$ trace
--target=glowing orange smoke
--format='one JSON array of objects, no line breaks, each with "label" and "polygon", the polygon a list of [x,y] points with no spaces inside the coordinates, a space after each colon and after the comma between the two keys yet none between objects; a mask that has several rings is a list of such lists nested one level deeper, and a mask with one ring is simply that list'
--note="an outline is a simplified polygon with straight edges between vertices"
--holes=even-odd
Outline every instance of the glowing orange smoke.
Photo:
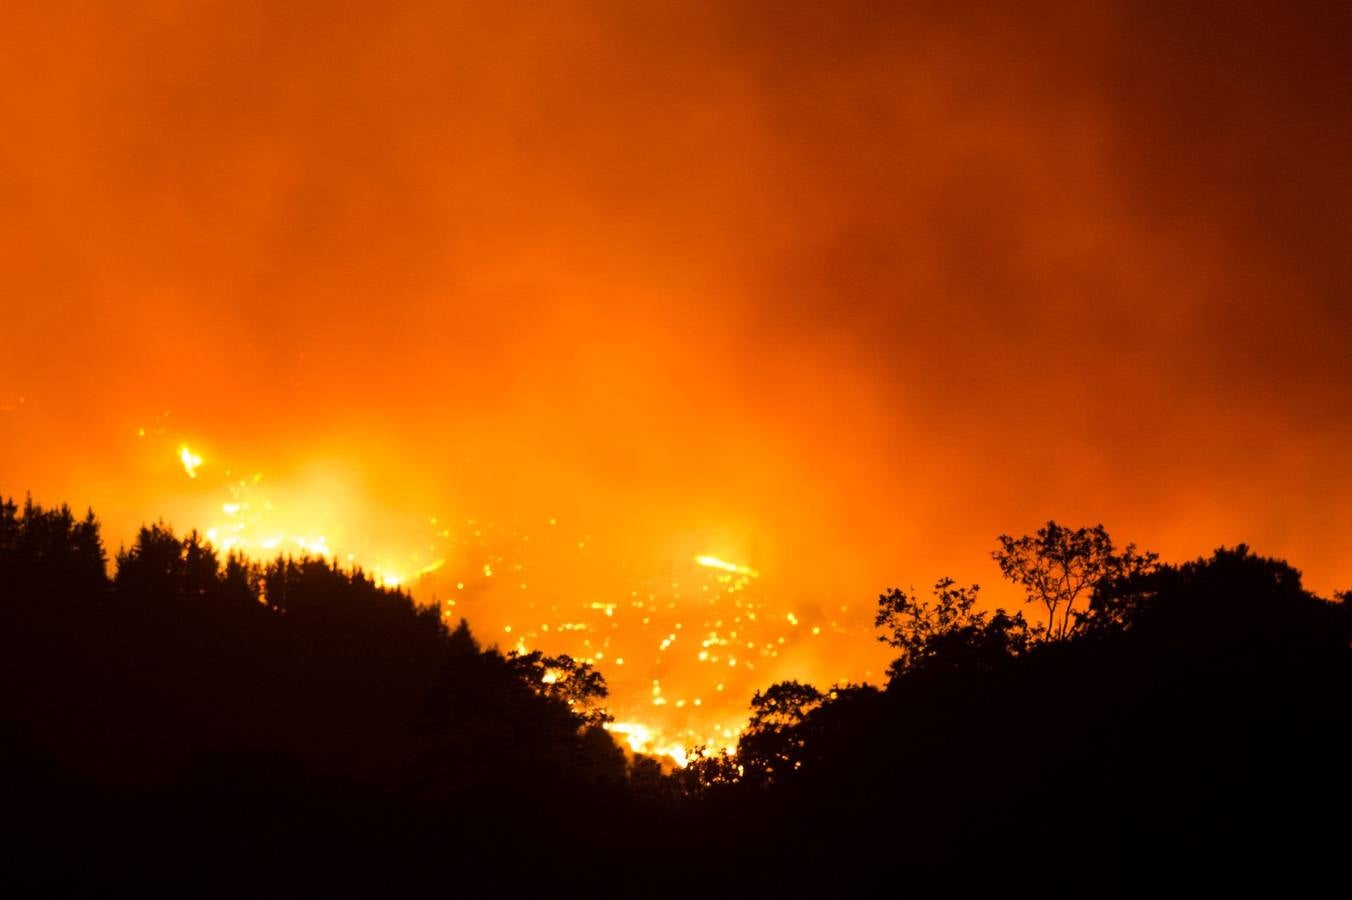
[{"label": "glowing orange smoke", "polygon": [[398,0],[332,10],[325,4],[253,3],[17,4],[0,33],[0,491],[97,509],[113,547],[158,518],[249,553],[310,552],[356,563],[471,622],[483,638],[593,658],[611,681],[619,720],[652,728],[651,746],[731,739],[754,689],[786,676],[828,684],[881,671],[869,615],[878,591],[953,575],[1008,604],[989,554],[995,534],[1029,532],[1048,519],[1094,523],[1177,560],[1241,541],[1294,562],[1324,594],[1352,583],[1352,394],[1348,381],[1352,129],[1347,126],[1347,29],[1326,4],[1278,4],[1224,20],[1185,4],[964,5],[778,3],[548,4],[519,16],[507,5]]}]

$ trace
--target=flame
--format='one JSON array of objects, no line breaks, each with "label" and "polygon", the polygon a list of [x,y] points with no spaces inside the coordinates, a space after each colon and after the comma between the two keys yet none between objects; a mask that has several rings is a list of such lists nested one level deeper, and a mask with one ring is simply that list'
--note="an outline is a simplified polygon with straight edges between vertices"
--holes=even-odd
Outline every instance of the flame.
[{"label": "flame", "polygon": [[669,743],[660,743],[652,727],[636,722],[610,722],[603,726],[606,730],[623,737],[634,753],[668,758],[679,767],[685,767],[688,762],[688,750],[679,744]]},{"label": "flame", "polygon": [[[232,480],[224,486],[230,499],[212,504],[219,517],[203,530],[206,537],[222,554],[235,552],[265,563],[281,553],[326,558],[362,568],[378,585],[389,588],[403,588],[408,582],[407,572],[414,571],[420,577],[434,573],[446,563],[442,557],[425,564],[411,553],[405,562],[392,561],[403,554],[396,552],[349,552],[342,556],[335,550],[333,540],[319,522],[334,518],[332,490],[283,492],[300,501],[292,508],[283,509],[279,495],[264,485],[262,473],[254,473],[251,477]],[[202,458],[185,444],[180,446],[179,457],[189,478],[198,479]]]},{"label": "flame", "polygon": [[749,567],[728,562],[714,555],[700,555],[695,557],[695,562],[700,566],[717,569],[731,573],[744,575],[754,578],[759,577],[759,573]]},{"label": "flame", "polygon": [[[504,649],[563,654],[601,669],[611,691],[606,705],[617,720],[606,727],[629,749],[685,766],[692,746],[732,752],[746,723],[747,703],[754,692],[783,677],[804,677],[804,665],[814,664],[795,654],[795,645],[848,632],[818,600],[795,608],[774,603],[758,569],[712,553],[680,556],[684,564],[614,554],[614,548],[560,514],[500,522],[432,508],[393,518],[372,513],[380,507],[364,490],[361,472],[340,461],[313,462],[265,479],[263,473],[234,474],[227,460],[214,459],[210,470],[185,442],[177,455],[195,486],[177,520],[185,526],[202,525],[205,536],[221,553],[236,552],[262,563],[282,554],[309,555],[360,568],[380,586],[406,590],[420,602],[435,604],[449,621],[467,617],[478,636],[498,636]],[[837,675],[870,678],[865,661]],[[547,684],[562,677],[551,670],[543,675]],[[599,574],[596,560],[609,560]]]},{"label": "flame", "polygon": [[197,479],[197,469],[202,465],[203,461],[202,457],[192,452],[185,443],[179,447],[178,457],[186,473],[190,479]]},{"label": "flame", "polygon": [[724,574],[717,576],[718,583],[724,585],[726,593],[732,594],[744,590],[752,579],[760,578],[759,572],[748,566],[732,563],[722,559],[718,556],[705,554],[696,556],[694,560],[696,564],[706,568],[714,569]]}]

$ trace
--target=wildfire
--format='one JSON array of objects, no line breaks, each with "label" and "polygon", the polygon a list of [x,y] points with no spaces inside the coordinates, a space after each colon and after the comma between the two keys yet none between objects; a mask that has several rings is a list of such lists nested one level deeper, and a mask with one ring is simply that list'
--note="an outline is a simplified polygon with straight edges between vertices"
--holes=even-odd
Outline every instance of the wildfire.
[{"label": "wildfire", "polygon": [[[282,553],[331,559],[360,566],[380,585],[390,588],[402,587],[406,581],[405,568],[387,561],[375,561],[352,552],[341,558],[331,545],[329,535],[316,527],[298,527],[303,519],[308,518],[303,511],[289,515],[283,512],[260,485],[263,480],[262,473],[254,473],[251,477],[233,479],[224,485],[229,499],[216,505],[220,516],[202,531],[208,541],[222,553],[237,552],[261,562],[269,561]],[[197,480],[204,459],[183,443],[178,449],[178,458],[189,479]],[[439,559],[425,566],[410,565],[421,575],[433,572],[445,563]]]},{"label": "wildfire", "polygon": [[[379,585],[407,590],[420,602],[437,604],[447,621],[466,617],[481,640],[501,636],[504,650],[565,654],[602,670],[610,689],[608,710],[618,718],[606,727],[633,752],[663,757],[684,767],[690,747],[735,750],[752,694],[781,678],[818,676],[814,659],[792,655],[823,635],[846,634],[843,605],[833,617],[818,603],[787,612],[782,597],[771,607],[759,570],[708,552],[688,557],[684,564],[636,566],[623,557],[609,556],[593,534],[571,528],[562,516],[542,516],[532,523],[451,516],[443,511],[394,521],[372,519],[377,500],[361,494],[343,471],[324,468],[266,481],[260,471],[241,478],[220,462],[205,470],[201,456],[182,444],[177,455],[202,507],[184,516],[184,524],[208,523],[203,534],[219,550],[267,562],[282,554],[309,555],[363,568]],[[834,679],[872,672],[829,672]],[[552,670],[544,675],[547,683],[560,677]],[[598,570],[595,559],[609,560]]]},{"label": "wildfire", "polygon": [[636,722],[612,722],[605,725],[606,730],[623,737],[633,752],[641,754],[668,758],[681,768],[688,763],[688,749],[678,744],[663,744],[650,727]]}]

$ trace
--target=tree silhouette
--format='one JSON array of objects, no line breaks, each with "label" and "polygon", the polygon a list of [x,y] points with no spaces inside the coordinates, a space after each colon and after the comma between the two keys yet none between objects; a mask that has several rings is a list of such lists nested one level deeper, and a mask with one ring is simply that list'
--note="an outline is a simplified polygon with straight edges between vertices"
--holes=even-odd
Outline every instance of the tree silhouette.
[{"label": "tree silhouette", "polygon": [[[184,596],[185,546],[165,523],[159,522],[147,527],[141,527],[132,545],[118,553],[114,584],[119,597],[133,601],[169,603]],[[200,568],[202,557],[194,553],[194,562]]]},{"label": "tree silhouette", "polygon": [[964,588],[950,578],[943,578],[933,587],[934,603],[918,600],[913,591],[909,594],[896,588],[879,597],[874,627],[886,630],[877,639],[899,650],[901,655],[889,665],[889,675],[894,679],[910,671],[987,667],[1025,650],[1030,630],[1021,613],[1012,616],[998,608],[992,615],[975,609],[980,588],[977,584]]},{"label": "tree silhouette", "polygon": [[762,692],[757,692],[751,702],[752,715],[746,729],[738,741],[737,761],[741,769],[740,776],[750,782],[763,784],[790,773],[800,766],[803,741],[797,730],[811,712],[820,706],[826,698],[817,688],[794,680],[776,683]]},{"label": "tree silhouette", "polygon": [[261,602],[263,577],[257,566],[250,563],[243,557],[236,553],[231,553],[227,558],[220,579],[220,590],[222,598],[228,602],[240,605],[254,606]]},{"label": "tree silhouette", "polygon": [[67,602],[102,594],[107,586],[106,557],[100,537],[98,521],[91,509],[83,519],[77,520],[67,505],[47,510],[28,497],[21,508],[13,500],[0,497],[0,586],[24,597],[34,598],[40,593],[53,602]]},{"label": "tree silhouette", "polygon": [[1039,603],[1048,611],[1044,634],[1049,639],[1065,639],[1078,625],[1081,617],[1076,605],[1098,587],[1116,579],[1130,578],[1151,571],[1159,560],[1155,553],[1138,551],[1133,543],[1118,552],[1102,524],[1070,530],[1052,520],[1034,534],[1015,538],[1003,534],[998,537],[1000,547],[992,554],[1004,576],[1024,589],[1028,603]]},{"label": "tree silhouette", "polygon": [[537,692],[565,703],[578,720],[579,726],[600,726],[613,720],[601,705],[610,693],[603,677],[590,663],[578,662],[568,655],[548,656],[537,650],[523,654],[512,652],[507,655],[509,663],[525,682],[534,686]]},{"label": "tree silhouette", "polygon": [[677,795],[688,801],[700,802],[713,795],[728,791],[741,784],[742,767],[738,760],[724,748],[712,753],[706,745],[697,745],[687,750],[687,764],[671,775],[677,787]]}]

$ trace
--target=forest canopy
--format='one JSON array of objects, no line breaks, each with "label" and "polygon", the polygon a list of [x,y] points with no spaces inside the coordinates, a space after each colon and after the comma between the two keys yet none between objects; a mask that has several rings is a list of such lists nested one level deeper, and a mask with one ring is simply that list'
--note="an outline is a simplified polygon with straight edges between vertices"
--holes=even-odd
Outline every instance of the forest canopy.
[{"label": "forest canopy", "polygon": [[[452,847],[462,860],[529,852],[562,863],[594,847],[635,851],[660,845],[688,847],[695,865],[718,867],[735,846],[787,864],[805,842],[836,860],[893,857],[923,865],[984,858],[991,853],[1046,854],[1093,864],[1164,864],[1186,853],[1199,864],[1244,852],[1265,859],[1334,852],[1338,831],[1320,827],[1320,811],[1346,799],[1352,610],[1347,593],[1328,600],[1304,590],[1298,570],[1239,546],[1178,565],[1129,545],[1119,550],[1101,526],[1071,529],[1051,521],[1033,536],[999,538],[995,557],[1006,577],[1026,591],[1024,610],[983,607],[978,587],[943,578],[928,595],[892,588],[877,598],[878,639],[897,651],[885,683],[821,686],[786,680],[756,693],[735,754],[695,748],[685,769],[623,751],[606,731],[606,681],[594,667],[574,659],[484,648],[469,627],[325,558],[284,556],[263,564],[218,552],[196,532],[180,537],[164,522],[147,526],[110,561],[95,514],[0,500],[0,705],[5,795],[28,849],[134,865],[136,842],[152,834],[184,868],[202,864],[210,842],[244,827],[259,838],[248,865],[284,869],[344,846],[360,858],[391,853],[412,867],[429,847]],[[572,822],[537,841],[541,821]]]}]

